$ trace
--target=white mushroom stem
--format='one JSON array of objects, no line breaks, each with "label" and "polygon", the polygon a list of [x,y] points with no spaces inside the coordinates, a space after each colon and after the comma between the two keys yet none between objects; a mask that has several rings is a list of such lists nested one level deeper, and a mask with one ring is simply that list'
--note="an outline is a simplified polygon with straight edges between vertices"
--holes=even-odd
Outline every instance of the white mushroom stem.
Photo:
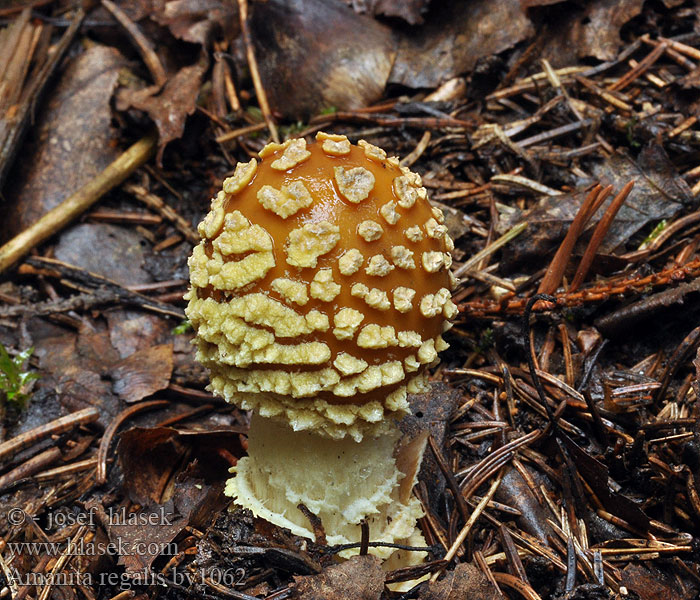
[{"label": "white mushroom stem", "polygon": [[[273,420],[254,415],[252,419],[249,436],[248,457],[241,459],[232,471],[236,475],[227,481],[226,494],[233,497],[239,505],[249,509],[257,516],[282,527],[290,529],[294,534],[311,539],[315,537],[308,519],[297,506],[302,504],[320,518],[329,545],[360,542],[361,534],[360,521],[365,517],[369,523],[371,540],[392,543],[424,544],[415,523],[422,514],[420,503],[411,494],[425,445],[425,437],[404,445],[398,450],[400,434],[396,427],[391,427],[388,434],[377,438],[365,438],[359,443],[349,438],[334,440],[305,431],[298,432]],[[410,552],[400,561],[403,565],[420,563],[424,558],[424,553]],[[385,560],[395,553],[394,548],[370,548],[371,553]],[[355,549],[340,556],[357,554]],[[397,462],[405,472],[399,470]]]}]

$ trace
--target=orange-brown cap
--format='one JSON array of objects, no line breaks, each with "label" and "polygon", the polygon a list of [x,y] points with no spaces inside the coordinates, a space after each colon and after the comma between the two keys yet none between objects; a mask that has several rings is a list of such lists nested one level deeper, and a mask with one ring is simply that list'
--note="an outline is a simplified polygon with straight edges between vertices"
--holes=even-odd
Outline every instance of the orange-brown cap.
[{"label": "orange-brown cap", "polygon": [[198,359],[211,370],[211,390],[238,404],[289,421],[295,429],[317,428],[336,438],[349,433],[356,439],[374,428],[386,415],[399,415],[407,410],[406,391],[419,391],[424,385],[425,369],[446,345],[440,336],[456,309],[450,298],[450,241],[441,211],[429,204],[420,176],[402,167],[379,148],[361,140],[356,147],[344,136],[318,133],[317,143],[307,146],[305,139],[293,139],[281,144],[269,144],[259,153],[260,159],[238,164],[232,177],[227,179],[198,230],[203,238],[190,259],[191,286],[187,314],[197,332]]}]

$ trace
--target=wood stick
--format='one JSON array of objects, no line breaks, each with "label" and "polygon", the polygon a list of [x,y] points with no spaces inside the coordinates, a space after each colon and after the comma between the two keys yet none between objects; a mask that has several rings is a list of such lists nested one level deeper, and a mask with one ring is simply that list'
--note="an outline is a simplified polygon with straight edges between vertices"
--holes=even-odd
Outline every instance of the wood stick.
[{"label": "wood stick", "polygon": [[595,213],[602,203],[612,191],[612,185],[603,189],[600,185],[596,185],[587,195],[573,220],[565,237],[551,261],[538,289],[538,294],[553,294],[561,282],[564,272],[576,242],[590,219]]},{"label": "wood stick", "polygon": [[129,148],[98,175],[24,231],[16,236],[0,248],[0,274],[12,266],[36,246],[56,233],[83,213],[106,193],[118,185],[151,157],[156,147],[157,137],[155,133],[149,133]]},{"label": "wood stick", "polygon": [[257,97],[262,114],[273,141],[277,143],[281,142],[279,136],[274,119],[271,113],[265,90],[260,77],[249,27],[248,24],[248,11],[247,0],[237,0],[238,2],[241,30],[246,51],[246,56]]},{"label": "wood stick", "polygon": [[417,161],[427,148],[430,141],[432,135],[430,131],[426,131],[421,138],[414,150],[400,161],[401,166],[409,167]]},{"label": "wood stick", "polygon": [[104,484],[107,480],[107,456],[111,442],[117,430],[121,424],[132,416],[143,411],[162,407],[169,404],[169,400],[150,400],[133,405],[128,407],[117,415],[112,421],[106,429],[103,435],[98,448],[97,459],[96,476],[95,480],[98,485]]},{"label": "wood stick", "polygon": [[17,436],[0,444],[0,460],[3,460],[14,455],[51,435],[62,433],[76,426],[92,422],[98,419],[100,414],[97,408],[93,407],[89,407],[57,419],[28,431]]},{"label": "wood stick", "polygon": [[[449,563],[455,556],[459,548],[463,543],[476,522],[497,490],[502,480],[502,472],[492,483],[489,489],[472,513],[469,519],[465,524],[443,559]],[[433,574],[430,580],[433,584],[437,579],[444,569],[440,569]]]},{"label": "wood stick", "polygon": [[634,185],[634,181],[630,181],[624,186],[622,190],[614,199],[598,223],[582,258],[569,289],[572,292],[577,290],[585,278],[594,260],[596,253],[611,225],[616,215],[622,206]]},{"label": "wood stick", "polygon": [[61,452],[59,448],[55,447],[51,447],[28,460],[14,469],[0,477],[0,490],[4,490],[11,485],[25,478],[30,477],[42,469],[55,462],[61,457]]},{"label": "wood stick", "polygon": [[[26,130],[35,106],[40,100],[53,72],[61,62],[64,55],[78,31],[85,15],[83,9],[77,9],[70,25],[66,30],[59,41],[53,47],[48,58],[43,63],[36,74],[31,76],[31,81],[27,82],[22,91],[22,99],[17,110],[11,119],[4,115],[6,130],[0,132],[0,188],[4,183],[14,156]],[[0,15],[4,12],[0,8]]]},{"label": "wood stick", "polygon": [[132,195],[137,199],[156,212],[173,223],[174,227],[192,244],[198,244],[200,240],[200,236],[187,220],[180,215],[177,211],[155,194],[151,193],[142,185],[126,183],[123,190]]},{"label": "wood stick", "polygon": [[163,86],[168,79],[164,68],[158,56],[154,50],[152,44],[121,8],[109,0],[102,0],[102,4],[115,18],[124,28],[131,37],[133,42],[141,56],[153,79],[156,85]]}]

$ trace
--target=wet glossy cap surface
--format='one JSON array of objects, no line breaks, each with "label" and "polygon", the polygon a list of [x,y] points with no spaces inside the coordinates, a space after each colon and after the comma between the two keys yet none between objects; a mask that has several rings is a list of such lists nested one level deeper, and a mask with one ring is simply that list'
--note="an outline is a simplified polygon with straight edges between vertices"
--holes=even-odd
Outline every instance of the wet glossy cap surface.
[{"label": "wet glossy cap surface", "polygon": [[445,345],[440,336],[456,309],[450,299],[449,252],[453,248],[440,211],[430,205],[419,176],[403,168],[380,149],[362,141],[355,147],[344,137],[319,133],[315,145],[298,138],[281,144],[269,144],[260,153],[261,159],[239,164],[212,203],[211,210],[199,227],[203,239],[190,258],[191,285],[187,313],[197,332],[198,357],[212,372],[212,389],[234,401],[237,393],[248,399],[255,394],[271,394],[287,406],[295,399],[312,398],[328,405],[369,405],[393,411],[405,399],[406,385],[420,386],[425,366],[433,362]]}]

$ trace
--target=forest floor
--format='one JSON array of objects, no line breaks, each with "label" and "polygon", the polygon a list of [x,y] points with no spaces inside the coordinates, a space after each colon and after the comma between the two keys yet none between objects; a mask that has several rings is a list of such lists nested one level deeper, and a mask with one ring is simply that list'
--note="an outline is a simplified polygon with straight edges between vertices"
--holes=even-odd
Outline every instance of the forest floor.
[{"label": "forest floor", "polygon": [[[700,8],[685,0],[454,0],[367,0],[329,1],[131,0],[76,3],[66,0],[10,0],[0,5],[0,384],[0,598],[47,600],[365,598],[591,598],[692,599],[700,593],[700,160]],[[416,493],[426,514],[419,522],[431,554],[416,568],[384,572],[369,555],[342,562],[333,547],[308,542],[229,506],[222,489],[229,469],[246,451],[247,414],[207,392],[208,373],[196,363],[182,297],[188,286],[187,259],[199,238],[196,228],[225,177],[271,140],[313,135],[320,130],[371,141],[420,174],[432,200],[444,210],[455,246],[452,269],[460,281],[452,296],[459,309],[429,395],[412,397],[415,421],[433,434]],[[401,593],[386,586],[429,576]]]}]

